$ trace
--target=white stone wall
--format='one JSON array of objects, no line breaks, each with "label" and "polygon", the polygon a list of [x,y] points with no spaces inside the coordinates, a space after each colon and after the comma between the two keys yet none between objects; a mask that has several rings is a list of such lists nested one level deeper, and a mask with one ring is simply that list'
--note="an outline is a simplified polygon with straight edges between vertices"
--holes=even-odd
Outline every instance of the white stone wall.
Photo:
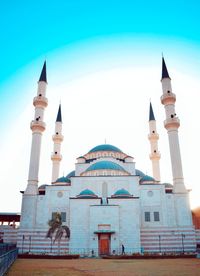
[{"label": "white stone wall", "polygon": [[69,195],[70,197],[70,187],[66,186],[57,186],[53,185],[55,186],[47,186],[46,189],[46,194],[44,195],[38,195],[37,202],[36,228],[37,227],[38,228],[48,229],[48,222],[52,217],[52,213],[55,212],[66,212],[66,222],[63,222],[63,225],[65,225],[69,226],[70,222]]},{"label": "white stone wall", "polygon": [[117,204],[119,207],[119,231],[116,235],[117,241],[119,248],[118,252],[120,252],[121,248],[122,243],[123,244],[125,248],[125,252],[131,252],[129,253],[136,252],[140,252],[141,248],[140,241],[140,212],[139,199],[135,198],[120,198],[116,199],[112,198],[113,199],[109,199],[109,204]]},{"label": "white stone wall", "polygon": [[[165,198],[165,189],[164,185],[154,184],[150,185],[149,184],[145,185],[140,185],[140,206],[141,226],[144,227],[151,227],[156,226],[167,225],[167,214]],[[154,221],[153,213],[155,212],[159,212],[160,221]],[[145,212],[150,212],[150,221],[146,222],[145,219]]]},{"label": "white stone wall", "polygon": [[109,176],[95,177],[91,177],[87,176],[89,177],[72,177],[71,180],[71,196],[74,197],[78,195],[79,193],[85,189],[89,189],[93,191],[94,193],[100,197],[102,196],[102,185],[103,183],[107,183],[108,191],[108,195],[109,197],[113,195],[116,191],[123,188],[127,190],[130,194],[135,196],[139,196],[138,185],[138,176]]},{"label": "white stone wall", "polygon": [[73,252],[78,252],[82,254],[86,252],[84,251],[89,251],[85,253],[89,253],[90,249],[90,205],[100,204],[100,199],[70,199],[70,228],[71,232],[70,243],[70,251]]},{"label": "white stone wall", "polygon": [[183,193],[185,194],[175,194],[174,197],[175,204],[176,220],[177,226],[192,226],[193,224],[192,220],[192,216],[189,201],[189,197],[187,192],[187,194]]},{"label": "white stone wall", "polygon": [[92,249],[96,251],[94,252],[98,252],[98,235],[93,233],[98,230],[100,225],[108,225],[108,230],[116,232],[112,234],[111,233],[110,247],[110,253],[119,248],[119,232],[120,234],[119,227],[119,215],[120,217],[119,210],[119,205],[91,205],[90,208],[90,224],[89,241],[90,249]]},{"label": "white stone wall", "polygon": [[21,218],[20,221],[20,228],[25,229],[33,229],[35,228],[35,224],[37,208],[37,195],[28,195],[24,194],[22,198]]}]

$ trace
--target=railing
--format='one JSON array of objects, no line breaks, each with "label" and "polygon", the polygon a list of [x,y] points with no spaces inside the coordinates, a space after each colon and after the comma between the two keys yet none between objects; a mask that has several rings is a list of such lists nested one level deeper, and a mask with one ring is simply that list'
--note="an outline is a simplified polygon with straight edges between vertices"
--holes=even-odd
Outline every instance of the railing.
[{"label": "railing", "polygon": [[6,253],[15,249],[16,249],[16,244],[3,243],[1,244],[0,245],[0,256]]},{"label": "railing", "polygon": [[16,249],[13,250],[8,252],[0,256],[0,276],[6,275],[5,274],[6,272],[12,264],[16,259],[18,254],[18,250]]},{"label": "railing", "polygon": [[[132,255],[139,254],[144,255],[148,254],[149,255],[153,254],[168,255],[181,255],[186,254],[184,255],[196,253],[194,247],[189,247],[189,246],[182,248],[184,247],[163,247],[160,243],[160,246],[156,247],[153,249],[146,249],[141,247],[140,249],[136,248],[129,248],[125,247],[123,253],[121,247],[119,248],[114,248],[110,249],[109,254],[110,255]],[[55,248],[45,248],[39,249],[33,248],[32,247],[30,251],[23,251],[19,248],[19,254],[42,255],[75,255],[77,254],[84,258],[93,257],[98,257],[100,252],[98,248],[69,248],[65,249],[63,248],[61,249],[53,247]]]}]

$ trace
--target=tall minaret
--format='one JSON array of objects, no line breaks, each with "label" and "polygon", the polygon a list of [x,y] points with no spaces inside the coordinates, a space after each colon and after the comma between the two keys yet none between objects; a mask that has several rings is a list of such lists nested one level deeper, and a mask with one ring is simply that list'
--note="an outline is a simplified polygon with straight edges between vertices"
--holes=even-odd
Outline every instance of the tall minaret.
[{"label": "tall minaret", "polygon": [[159,162],[160,158],[160,154],[158,150],[158,142],[159,136],[156,129],[156,122],[151,102],[150,101],[149,119],[149,131],[148,140],[149,138],[151,148],[150,159],[152,162],[153,177],[154,177],[156,181],[160,181],[160,166]]},{"label": "tall minaret", "polygon": [[184,179],[183,177],[182,166],[180,148],[179,144],[178,129],[180,125],[180,122],[176,114],[175,109],[176,96],[172,91],[171,82],[165,62],[164,58],[162,58],[162,78],[161,78],[163,94],[161,97],[161,103],[164,105],[166,114],[166,120],[164,121],[164,125],[167,130],[168,134],[169,143],[171,160],[173,180],[174,189],[174,193],[185,193],[187,192],[184,184]]},{"label": "tall minaret", "polygon": [[57,116],[55,124],[55,133],[52,137],[54,144],[53,148],[53,152],[51,156],[52,164],[52,183],[53,183],[57,180],[59,176],[60,162],[62,159],[62,155],[60,154],[61,150],[61,144],[63,140],[62,129],[62,120],[61,109],[61,105],[59,105],[58,113]]},{"label": "tall minaret", "polygon": [[31,152],[29,170],[28,179],[28,183],[27,187],[25,191],[25,194],[30,195],[36,195],[38,192],[38,182],[39,166],[40,156],[41,142],[42,134],[45,129],[45,123],[43,122],[44,116],[44,111],[48,104],[48,101],[46,97],[47,78],[46,75],[46,62],[45,60],[42,70],[38,83],[37,95],[33,100],[33,104],[35,107],[35,111],[34,120],[31,121],[30,127],[32,131],[32,141]]}]

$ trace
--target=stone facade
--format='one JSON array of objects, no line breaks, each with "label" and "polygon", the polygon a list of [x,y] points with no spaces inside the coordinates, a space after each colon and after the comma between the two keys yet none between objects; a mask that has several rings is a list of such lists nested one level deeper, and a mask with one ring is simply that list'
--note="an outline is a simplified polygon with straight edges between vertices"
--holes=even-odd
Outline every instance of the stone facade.
[{"label": "stone facade", "polygon": [[189,203],[188,192],[184,184],[178,134],[179,120],[176,116],[175,111],[176,96],[172,92],[171,81],[163,58],[162,86],[163,90],[161,101],[165,108],[166,118],[164,125],[168,132],[173,178],[173,185],[160,182],[160,171],[159,164],[160,154],[158,150],[158,135],[153,110],[150,111],[149,136],[151,148],[150,160],[151,158],[154,178],[135,168],[134,158],[114,146],[106,144],[97,146],[84,155],[77,158],[74,171],[66,176],[56,179],[59,174],[59,167],[61,159],[62,126],[61,107],[59,109],[53,138],[54,150],[52,157],[53,166],[52,173],[52,183],[38,187],[38,178],[42,133],[46,129],[43,121],[44,111],[47,106],[46,91],[47,82],[45,62],[38,84],[38,92],[33,102],[35,109],[34,119],[31,123],[31,128],[33,135],[27,188],[23,194],[20,226],[18,233],[17,244],[20,252],[27,252],[47,254],[61,254],[78,253],[84,256],[95,256],[109,254],[131,253],[176,251],[181,252],[192,252],[196,250],[196,239],[199,239],[199,233],[195,232]]}]

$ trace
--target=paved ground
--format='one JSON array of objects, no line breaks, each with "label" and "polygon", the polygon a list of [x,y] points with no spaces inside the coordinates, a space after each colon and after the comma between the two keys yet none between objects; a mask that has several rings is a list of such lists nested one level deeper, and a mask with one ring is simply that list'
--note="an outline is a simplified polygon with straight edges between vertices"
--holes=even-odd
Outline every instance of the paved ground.
[{"label": "paved ground", "polygon": [[7,275],[10,276],[33,276],[37,275],[44,276],[73,276],[78,275],[90,276],[95,275],[100,276],[130,276],[128,275],[140,276],[200,276],[200,259],[182,259],[150,260],[114,260],[92,259],[63,260],[30,259],[17,259],[10,269]]}]

